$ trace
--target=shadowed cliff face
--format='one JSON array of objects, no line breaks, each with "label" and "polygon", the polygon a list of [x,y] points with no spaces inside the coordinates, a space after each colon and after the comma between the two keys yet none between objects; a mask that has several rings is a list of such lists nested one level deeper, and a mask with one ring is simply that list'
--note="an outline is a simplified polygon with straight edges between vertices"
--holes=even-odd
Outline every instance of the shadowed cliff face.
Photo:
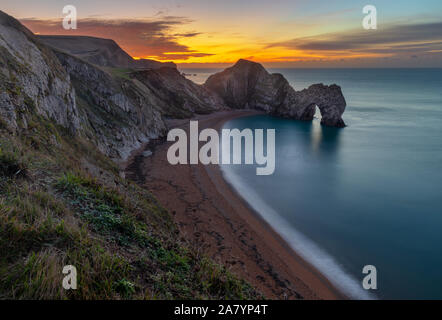
[{"label": "shadowed cliff face", "polygon": [[269,74],[260,64],[245,60],[239,60],[234,66],[209,77],[204,86],[219,95],[229,107],[237,109],[243,109],[245,108],[262,110],[270,114],[300,120],[312,120],[315,113],[315,106],[318,106],[322,115],[322,119],[321,123],[328,126],[341,127],[346,126],[341,116],[345,110],[346,102],[342,94],[340,87],[336,85],[327,86],[322,84],[316,84],[311,86],[307,89],[297,92],[291,87],[286,79],[280,74]]}]

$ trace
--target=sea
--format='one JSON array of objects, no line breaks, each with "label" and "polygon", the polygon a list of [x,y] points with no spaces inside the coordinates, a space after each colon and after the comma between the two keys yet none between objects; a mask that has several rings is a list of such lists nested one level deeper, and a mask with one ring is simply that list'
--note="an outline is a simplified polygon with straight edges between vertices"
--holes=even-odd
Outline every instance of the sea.
[{"label": "sea", "polygon": [[[225,124],[224,128],[276,129],[276,163],[274,175],[258,176],[253,165],[222,165],[223,174],[227,180],[262,218],[280,234],[294,250],[326,276],[336,287],[351,298],[360,299],[442,299],[442,69],[268,69],[273,73],[281,73],[297,91],[316,83],[339,84],[348,104],[343,118],[348,127],[340,129],[321,126],[319,109],[312,123],[261,115],[234,119]],[[209,75],[218,71],[214,69],[184,70],[192,81],[202,84]],[[364,289],[363,282],[368,275],[376,284],[376,289]],[[369,273],[363,273],[364,266],[374,266]]]}]

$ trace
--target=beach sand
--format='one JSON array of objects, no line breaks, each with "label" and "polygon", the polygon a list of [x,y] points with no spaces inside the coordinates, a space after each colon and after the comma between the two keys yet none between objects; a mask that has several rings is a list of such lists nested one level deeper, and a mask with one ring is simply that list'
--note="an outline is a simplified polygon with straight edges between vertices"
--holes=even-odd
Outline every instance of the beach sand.
[{"label": "beach sand", "polygon": [[[126,164],[126,175],[151,191],[165,208],[172,213],[183,238],[203,253],[212,257],[216,262],[224,264],[228,269],[246,280],[259,290],[269,299],[340,299],[345,298],[325,277],[293,251],[279,235],[253,210],[249,206],[224,179],[218,165],[170,165],[166,157],[168,148],[171,143],[161,141],[152,143],[133,153]],[[206,128],[220,129],[226,121],[235,118],[259,113],[255,111],[242,110],[240,111],[224,111],[208,115],[197,116],[191,120],[199,120],[199,130]],[[169,121],[169,128],[180,127],[188,131],[189,119]],[[148,149],[154,152],[147,158],[141,154]]]}]

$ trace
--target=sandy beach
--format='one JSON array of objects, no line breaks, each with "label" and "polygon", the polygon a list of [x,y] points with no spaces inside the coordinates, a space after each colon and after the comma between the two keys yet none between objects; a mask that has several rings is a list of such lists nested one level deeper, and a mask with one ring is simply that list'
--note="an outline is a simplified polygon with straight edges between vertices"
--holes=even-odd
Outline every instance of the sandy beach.
[{"label": "sandy beach", "polygon": [[[324,276],[292,250],[280,236],[253,210],[249,206],[224,179],[220,168],[216,165],[169,165],[166,155],[170,144],[165,141],[153,142],[132,154],[127,163],[126,175],[151,191],[166,208],[172,213],[184,239],[189,242],[201,252],[210,256],[216,261],[225,265],[234,273],[244,278],[270,299],[340,299],[345,298]],[[224,111],[208,115],[197,116],[191,120],[199,120],[199,130],[206,128],[220,129],[226,121],[235,118],[259,113],[255,111]],[[188,130],[189,119],[169,121],[169,128],[178,127]],[[145,150],[153,151],[152,155],[142,155]]]}]

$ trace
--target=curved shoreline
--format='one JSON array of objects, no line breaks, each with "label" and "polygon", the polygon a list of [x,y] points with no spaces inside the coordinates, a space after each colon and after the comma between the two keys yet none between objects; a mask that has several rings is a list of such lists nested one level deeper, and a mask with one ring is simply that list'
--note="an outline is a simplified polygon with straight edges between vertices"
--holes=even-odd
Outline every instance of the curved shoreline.
[{"label": "curved shoreline", "polygon": [[[169,143],[158,144],[153,155],[147,158],[139,157],[146,147],[136,151],[127,163],[134,163],[134,159],[138,157],[138,166],[137,175],[143,174],[143,183],[173,215],[184,238],[209,255],[215,260],[227,266],[261,291],[267,298],[276,299],[343,299],[347,298],[326,277],[297,253],[251,206],[224,177],[220,167],[216,165],[186,165],[172,166],[167,162],[166,155]],[[212,128],[219,131],[228,120],[261,113],[256,111],[242,110],[218,112],[209,115],[197,116],[193,120],[199,120],[199,129]],[[180,127],[188,129],[189,119],[170,121],[169,128]],[[169,197],[172,192],[177,197]]]}]

